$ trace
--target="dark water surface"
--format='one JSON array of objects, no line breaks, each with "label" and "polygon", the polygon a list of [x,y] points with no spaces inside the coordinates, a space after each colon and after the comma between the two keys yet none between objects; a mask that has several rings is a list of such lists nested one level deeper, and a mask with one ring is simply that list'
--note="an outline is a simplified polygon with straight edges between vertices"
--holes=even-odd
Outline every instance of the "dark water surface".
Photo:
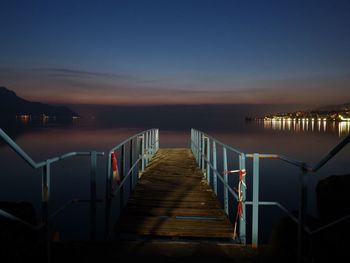
[{"label": "dark water surface", "polygon": [[[316,163],[328,151],[349,133],[349,124],[327,123],[316,123],[311,126],[311,122],[298,128],[295,124],[245,122],[241,120],[232,122],[228,129],[219,129],[215,127],[199,128],[221,141],[246,153],[277,153],[312,164]],[[77,124],[69,126],[59,126],[45,127],[41,126],[29,127],[3,127],[26,152],[36,161],[40,161],[72,151],[107,151],[128,137],[145,129],[145,127],[135,128],[102,127],[86,126]],[[0,200],[5,201],[25,201],[32,202],[35,206],[39,215],[40,211],[41,189],[41,171],[34,170],[16,155],[8,146],[0,141],[0,160],[1,170],[0,183],[1,187]],[[77,157],[64,160],[54,164],[52,168],[50,207],[53,211],[72,198],[88,199],[90,191],[89,178],[89,157]],[[291,210],[297,210],[298,192],[298,169],[280,161],[263,159],[260,164],[260,199],[266,201],[278,201]],[[87,204],[73,204],[56,217],[54,226],[60,233],[61,239],[75,239],[88,238],[89,230],[89,208]],[[311,176],[309,182],[309,213],[317,218],[315,186],[319,180],[329,175],[349,173],[349,161],[350,147],[346,147],[336,158],[331,161],[319,172]],[[160,147],[190,147],[190,127],[178,129],[174,127],[165,129],[160,128]],[[283,214],[275,208],[261,208],[260,219],[260,241],[267,242],[272,227]],[[106,157],[99,157],[98,162],[98,172],[97,176],[98,198],[104,198]],[[251,199],[251,179],[252,174],[251,160],[247,159],[247,188],[248,199]],[[103,225],[103,205],[98,205],[98,223],[101,230]],[[237,157],[229,155],[229,169],[237,169]],[[234,219],[235,211],[235,205],[231,202],[230,209],[230,215]],[[233,174],[230,178],[230,183],[233,187],[237,181]],[[219,185],[219,199],[222,200],[222,186]],[[222,161],[219,157],[218,168],[222,170]]]}]

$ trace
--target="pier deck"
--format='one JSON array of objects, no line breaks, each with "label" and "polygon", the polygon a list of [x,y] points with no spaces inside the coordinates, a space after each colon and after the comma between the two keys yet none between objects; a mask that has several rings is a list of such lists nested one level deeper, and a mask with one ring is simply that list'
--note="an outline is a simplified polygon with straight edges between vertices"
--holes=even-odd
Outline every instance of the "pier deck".
[{"label": "pier deck", "polygon": [[203,179],[201,171],[197,169],[194,157],[189,149],[177,148],[172,149],[160,149],[149,164],[143,174],[123,211],[120,219],[115,228],[118,234],[124,234],[154,237],[187,238],[204,238],[209,239],[214,238],[233,239],[233,227],[228,218],[221,207],[212,190]]}]

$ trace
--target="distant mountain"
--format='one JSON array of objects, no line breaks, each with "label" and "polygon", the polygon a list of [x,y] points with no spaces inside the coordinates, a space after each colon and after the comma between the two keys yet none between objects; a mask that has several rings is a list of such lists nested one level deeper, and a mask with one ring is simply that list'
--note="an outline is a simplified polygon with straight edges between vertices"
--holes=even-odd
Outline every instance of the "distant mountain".
[{"label": "distant mountain", "polygon": [[0,87],[0,115],[10,116],[19,115],[23,115],[42,116],[43,114],[47,115],[51,117],[55,116],[57,118],[71,118],[74,116],[79,116],[78,114],[68,108],[64,106],[54,106],[38,102],[32,102],[24,99],[17,96],[16,93],[4,87]]}]

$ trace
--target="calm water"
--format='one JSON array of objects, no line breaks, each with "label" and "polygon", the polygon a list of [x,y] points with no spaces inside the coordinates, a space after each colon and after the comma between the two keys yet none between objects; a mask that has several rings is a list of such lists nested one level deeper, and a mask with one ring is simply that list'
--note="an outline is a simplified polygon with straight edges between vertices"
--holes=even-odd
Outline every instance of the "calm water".
[{"label": "calm water", "polygon": [[[278,153],[312,164],[316,162],[330,149],[349,133],[349,123],[344,124],[332,123],[280,123],[248,122],[239,121],[229,129],[221,130],[210,127],[208,133],[221,141],[246,153]],[[87,151],[91,150],[106,151],[126,138],[145,128],[117,128],[113,127],[97,128],[89,126],[76,125],[63,127],[36,127],[16,129],[4,128],[14,139],[36,162],[71,151]],[[41,184],[40,171],[34,171],[25,163],[6,145],[0,143],[1,184],[0,200],[22,200],[32,202],[40,214]],[[74,198],[89,199],[89,159],[84,157],[67,159],[53,165],[51,185],[51,209],[54,210],[60,207],[64,202]],[[260,167],[260,199],[266,201],[278,201],[291,210],[297,209],[298,191],[297,185],[298,179],[298,169],[294,167],[276,160],[262,160]],[[59,231],[62,239],[88,238],[89,209],[87,204],[74,204],[63,212],[56,218],[54,227]],[[347,147],[318,173],[311,176],[309,183],[309,213],[317,217],[315,194],[315,188],[317,181],[329,175],[349,173],[350,169],[349,157],[350,147]],[[190,128],[186,129],[160,130],[160,147],[190,147]],[[260,219],[260,241],[267,241],[272,227],[283,214],[275,208],[261,208]],[[98,198],[104,198],[106,158],[100,157],[98,163]],[[251,195],[251,160],[247,160],[247,186],[248,200]],[[237,156],[229,155],[229,169],[237,168]],[[103,220],[103,208],[101,204],[98,208],[100,228]],[[233,219],[235,212],[235,204],[230,204],[230,215]],[[234,175],[230,176],[230,184],[235,185],[238,179]],[[222,200],[222,185],[219,185],[220,200]],[[218,169],[222,169],[222,161],[219,157]],[[200,129],[206,131],[205,127]]]}]

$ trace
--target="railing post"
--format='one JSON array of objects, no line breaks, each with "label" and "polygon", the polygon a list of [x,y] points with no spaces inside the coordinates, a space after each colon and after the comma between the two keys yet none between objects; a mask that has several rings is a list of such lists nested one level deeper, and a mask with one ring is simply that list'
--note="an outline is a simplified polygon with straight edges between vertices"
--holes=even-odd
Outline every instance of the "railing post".
[{"label": "railing post", "polygon": [[307,203],[307,171],[305,167],[304,163],[300,173],[299,180],[300,186],[299,199],[299,203],[298,224],[298,249],[297,262],[300,263],[303,261],[304,251],[304,239],[303,230],[305,223],[306,219]]},{"label": "railing post", "polygon": [[[242,216],[239,223],[239,232],[240,240],[242,244],[246,244],[246,207],[245,203],[246,199],[246,191],[245,187],[242,187],[241,192],[242,190],[242,200],[243,198],[242,205]],[[246,169],[246,165],[245,156],[244,154],[240,154],[239,157],[239,166],[240,170],[244,170]],[[245,175],[242,180],[245,184]]]},{"label": "railing post", "polygon": [[110,238],[109,235],[110,220],[111,212],[111,189],[112,185],[111,168],[111,152],[108,153],[107,162],[107,170],[106,183],[105,202],[105,238],[106,240]]},{"label": "railing post", "polygon": [[90,182],[90,236],[91,240],[96,240],[96,177],[97,159],[97,155],[96,151],[92,151],[90,154]]},{"label": "railing post", "polygon": [[145,134],[142,134],[142,144],[141,148],[142,146],[141,152],[142,158],[141,162],[142,160],[141,164],[142,162],[141,167],[141,171],[143,172],[145,168]]},{"label": "railing post", "polygon": [[201,142],[201,164],[202,174],[204,177],[205,163],[204,157],[205,149],[205,137],[206,136],[202,135]]},{"label": "railing post", "polygon": [[149,136],[147,131],[145,134],[145,154],[146,152],[145,160],[145,164],[147,167],[148,163],[149,149]]},{"label": "railing post", "polygon": [[[141,154],[141,145],[140,136],[136,136],[136,155],[135,159],[137,160],[141,157],[140,152]],[[141,160],[138,162],[137,167],[137,176],[136,180],[138,180],[140,175],[140,168],[142,165],[142,157]]]},{"label": "railing post", "polygon": [[197,166],[198,164],[198,156],[197,141],[197,131],[195,130],[193,130],[193,149],[194,149],[193,153],[195,157],[196,163]]},{"label": "railing post", "polygon": [[201,133],[199,132],[198,131],[197,140],[198,156],[198,166],[200,169],[201,165]]},{"label": "railing post", "polygon": [[[191,127],[191,150],[193,154],[194,154],[193,147],[193,130]],[[194,155],[194,156],[195,156],[196,155]]]},{"label": "railing post", "polygon": [[208,136],[207,138],[207,157],[206,155],[207,159],[207,163],[206,172],[208,185],[210,185],[210,140]]},{"label": "railing post", "polygon": [[258,153],[254,153],[253,158],[253,191],[252,220],[252,246],[256,248],[257,246],[258,248],[258,232],[259,212],[259,155]]},{"label": "railing post", "polygon": [[[126,155],[125,150],[125,145],[124,143],[121,147],[121,153],[120,170],[120,182],[122,182],[124,180],[125,176],[125,159]],[[121,186],[120,191],[120,208],[122,209],[124,206],[124,185]]]},{"label": "railing post", "polygon": [[213,170],[213,185],[215,194],[217,195],[217,176],[216,172],[217,170],[217,162],[216,147],[216,143],[213,139],[213,166],[215,170],[214,172]]},{"label": "railing post", "polygon": [[46,251],[46,257],[48,262],[52,261],[51,260],[51,238],[49,216],[49,211],[50,189],[50,174],[51,170],[50,165],[51,165],[50,160],[47,160],[45,165],[43,166],[42,171],[42,220],[45,225],[44,228],[45,241]]},{"label": "railing post", "polygon": [[158,151],[159,147],[159,129],[156,129],[156,151]]},{"label": "railing post", "polygon": [[133,147],[134,143],[133,142],[133,138],[131,138],[129,148],[129,172],[131,169],[133,170],[129,173],[131,173],[129,177],[130,177],[130,183],[129,196],[130,196],[133,189],[134,169],[132,167],[133,165]]},{"label": "railing post", "polygon": [[[227,151],[226,147],[223,147],[223,162],[224,178],[224,182],[228,184],[228,177],[227,170],[228,172],[227,157]],[[224,209],[227,215],[229,215],[229,206],[228,193],[228,189],[225,184],[224,187]]]},{"label": "railing post", "polygon": [[151,159],[153,156],[155,151],[153,150],[155,149],[154,142],[155,141],[154,138],[154,131],[152,128],[151,133]]}]

